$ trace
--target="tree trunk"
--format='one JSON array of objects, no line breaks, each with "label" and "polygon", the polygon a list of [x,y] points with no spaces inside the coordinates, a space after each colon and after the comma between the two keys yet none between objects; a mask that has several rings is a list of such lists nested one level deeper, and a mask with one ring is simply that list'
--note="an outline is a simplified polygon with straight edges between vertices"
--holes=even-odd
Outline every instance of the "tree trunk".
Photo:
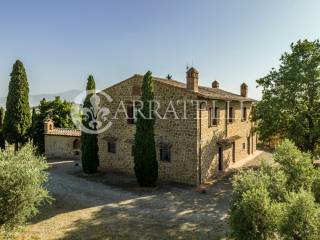
[{"label": "tree trunk", "polygon": [[16,153],[19,149],[19,143],[17,142],[14,143],[14,149]]}]

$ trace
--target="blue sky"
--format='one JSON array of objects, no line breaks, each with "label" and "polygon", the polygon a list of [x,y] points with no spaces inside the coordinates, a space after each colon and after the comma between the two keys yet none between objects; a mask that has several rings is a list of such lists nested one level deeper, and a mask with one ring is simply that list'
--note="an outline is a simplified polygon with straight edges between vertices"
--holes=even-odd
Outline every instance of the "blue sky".
[{"label": "blue sky", "polygon": [[241,82],[247,82],[249,86],[249,95],[259,99],[261,95],[254,80],[265,75],[272,67],[276,67],[281,54],[289,49],[290,43],[305,38],[312,40],[320,37],[320,0],[228,0],[224,1],[206,0],[113,0],[76,0],[32,1],[0,0],[0,96],[5,96],[7,92],[9,77],[15,59],[19,58],[24,62],[28,76],[31,94],[52,93],[73,89],[84,89],[88,74],[93,73],[99,90],[137,73],[143,73],[150,69],[157,77],[172,74],[174,79],[185,81],[185,69],[187,64],[195,66],[200,71],[200,84],[210,86],[213,80],[219,80],[221,88],[238,93]]}]

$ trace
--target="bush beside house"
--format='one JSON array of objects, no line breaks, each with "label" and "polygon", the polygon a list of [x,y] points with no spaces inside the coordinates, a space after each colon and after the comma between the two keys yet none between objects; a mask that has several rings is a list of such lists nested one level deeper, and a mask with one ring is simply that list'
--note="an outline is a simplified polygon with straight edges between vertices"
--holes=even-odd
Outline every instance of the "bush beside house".
[{"label": "bush beside house", "polygon": [[320,170],[314,168],[310,154],[300,152],[296,146],[289,140],[285,140],[276,150],[274,157],[277,164],[274,166],[263,165],[258,171],[250,170],[241,172],[234,177],[232,182],[233,190],[230,217],[230,221],[233,238],[240,240],[260,240],[275,239],[279,238],[297,240],[316,240],[320,235],[320,210],[319,199],[320,191],[318,182]]},{"label": "bush beside house", "polygon": [[42,203],[51,199],[47,190],[43,185],[47,180],[47,174],[45,171],[48,167],[48,166],[43,157],[37,156],[35,153],[35,149],[31,143],[28,143],[16,153],[9,151],[0,151],[0,178],[1,182],[0,187],[0,233],[6,232],[11,230],[26,223],[28,219],[38,213],[38,210]]}]

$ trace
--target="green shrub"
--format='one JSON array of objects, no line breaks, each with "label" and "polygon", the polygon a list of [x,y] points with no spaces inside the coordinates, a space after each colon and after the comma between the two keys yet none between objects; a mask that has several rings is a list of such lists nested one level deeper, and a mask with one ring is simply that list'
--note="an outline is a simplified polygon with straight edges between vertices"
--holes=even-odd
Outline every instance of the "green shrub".
[{"label": "green shrub", "polygon": [[230,222],[233,236],[239,240],[264,240],[269,238],[274,239],[274,238],[281,214],[281,205],[279,204],[273,203],[266,188],[259,187],[247,191],[243,193],[241,200],[235,203],[235,205],[231,211],[230,218]]},{"label": "green shrub", "polygon": [[313,195],[314,193],[315,200],[319,205],[320,203],[320,169],[317,169],[316,172],[315,177],[313,181],[312,189]]},{"label": "green shrub", "polygon": [[287,187],[287,177],[285,173],[280,169],[278,167],[270,166],[263,164],[261,171],[263,174],[268,176],[268,179],[267,188],[270,195],[271,199],[275,201],[284,202],[288,192]]},{"label": "green shrub", "polygon": [[274,157],[278,164],[274,166],[268,166],[263,164],[259,170],[251,170],[243,171],[234,176],[232,183],[233,189],[230,216],[230,222],[232,233],[236,239],[240,240],[244,239],[248,240],[252,239],[274,239],[303,240],[314,240],[319,239],[320,233],[320,208],[318,204],[320,201],[320,171],[313,168],[311,155],[300,152],[291,142],[286,140],[276,150]]},{"label": "green shrub", "polygon": [[286,186],[287,179],[284,172],[276,168],[265,165],[259,170],[252,170],[242,171],[233,177],[232,183],[233,191],[232,198],[232,202],[236,202],[241,200],[242,196],[246,191],[258,188],[266,188],[268,191],[272,200],[284,201],[284,199],[287,193]]},{"label": "green shrub", "polygon": [[257,188],[267,188],[267,187],[269,180],[269,176],[268,176],[260,171],[255,171],[250,169],[250,170],[240,172],[233,177],[232,184],[233,189],[232,198],[232,202],[235,203],[242,200],[243,194],[248,191]]},{"label": "green shrub", "polygon": [[288,190],[298,192],[301,188],[307,190],[311,190],[312,185],[315,174],[315,170],[313,165],[313,161],[310,154],[301,152],[291,141],[285,140],[276,150],[274,156],[275,161],[280,164],[280,169],[282,169],[286,175],[288,180],[287,179],[287,184]]},{"label": "green shrub", "polygon": [[50,199],[48,192],[42,185],[47,181],[47,174],[44,170],[48,167],[43,158],[35,155],[35,150],[31,143],[27,143],[21,150],[16,153],[5,151],[0,152],[0,230],[11,230],[16,227],[24,224],[28,219],[36,214],[40,205],[45,201],[49,201]]},{"label": "green shrub", "polygon": [[297,193],[291,193],[288,197],[288,204],[286,208],[285,214],[280,230],[283,237],[288,240],[318,240],[320,235],[320,212],[319,206],[315,203],[314,198],[312,194],[304,191]]}]

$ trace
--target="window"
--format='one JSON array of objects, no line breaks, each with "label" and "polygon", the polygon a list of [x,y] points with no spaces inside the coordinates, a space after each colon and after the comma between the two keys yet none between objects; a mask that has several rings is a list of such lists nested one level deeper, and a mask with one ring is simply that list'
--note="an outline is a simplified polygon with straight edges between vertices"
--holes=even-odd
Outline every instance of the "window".
[{"label": "window", "polygon": [[231,107],[229,107],[229,114],[228,119],[229,123],[232,123],[233,121],[233,117],[234,113],[233,112],[233,108]]},{"label": "window", "polygon": [[74,139],[73,146],[73,150],[80,149],[80,141],[81,140],[77,139],[75,141]]},{"label": "window", "polygon": [[112,141],[113,142],[108,142],[108,152],[111,153],[116,153],[116,142]]},{"label": "window", "polygon": [[245,150],[246,146],[246,144],[244,142],[242,145],[242,149]]},{"label": "window", "polygon": [[217,126],[219,122],[220,112],[218,107],[215,107],[213,112],[213,108],[210,108],[210,126]]},{"label": "window", "polygon": [[169,146],[164,146],[160,147],[160,160],[163,161],[170,162],[171,160],[171,150]]},{"label": "window", "polygon": [[242,121],[246,121],[247,119],[247,108],[245,107],[243,107],[242,112],[243,110],[242,115]]}]

